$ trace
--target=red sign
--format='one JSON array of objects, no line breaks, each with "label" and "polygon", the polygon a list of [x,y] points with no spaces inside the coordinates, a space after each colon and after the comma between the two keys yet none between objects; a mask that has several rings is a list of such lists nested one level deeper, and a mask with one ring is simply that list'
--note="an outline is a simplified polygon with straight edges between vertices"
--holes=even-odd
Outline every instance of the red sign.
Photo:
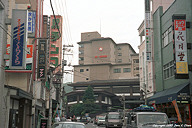
[{"label": "red sign", "polygon": [[97,57],[102,58],[107,58],[107,55],[103,55],[99,56],[95,56],[95,58],[99,58]]},{"label": "red sign", "polygon": [[186,25],[185,20],[175,20],[174,25],[175,23],[175,30],[182,31],[186,30],[186,28],[185,25],[186,27],[185,23]]}]

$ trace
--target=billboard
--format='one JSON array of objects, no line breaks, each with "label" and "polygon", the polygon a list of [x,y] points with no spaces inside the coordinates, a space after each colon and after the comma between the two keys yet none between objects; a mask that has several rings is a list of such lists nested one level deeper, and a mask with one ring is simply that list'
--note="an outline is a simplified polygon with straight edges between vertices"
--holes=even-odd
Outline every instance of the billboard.
[{"label": "billboard", "polygon": [[12,20],[11,24],[12,28],[11,27],[13,37],[12,38],[10,45],[11,50],[10,51],[10,59],[9,68],[12,69],[26,69],[26,60],[27,38],[27,33],[28,23],[27,25],[28,17],[28,12],[27,10],[23,10],[13,9],[12,16]]},{"label": "billboard", "polygon": [[51,36],[50,44],[49,49],[50,47],[49,60],[50,64],[54,65],[56,67],[55,72],[59,72],[57,71],[61,70],[61,66],[62,54],[62,16],[57,15],[56,17],[55,15],[56,19],[55,20],[54,16],[51,16],[50,21],[50,38]]},{"label": "billboard", "polygon": [[173,54],[174,52],[175,67],[176,71],[175,69],[176,78],[179,75],[188,75],[188,68],[187,53],[187,49],[186,32],[186,16],[177,16],[173,15],[173,28],[174,32],[173,37],[173,46],[174,44],[173,48],[174,48]]}]

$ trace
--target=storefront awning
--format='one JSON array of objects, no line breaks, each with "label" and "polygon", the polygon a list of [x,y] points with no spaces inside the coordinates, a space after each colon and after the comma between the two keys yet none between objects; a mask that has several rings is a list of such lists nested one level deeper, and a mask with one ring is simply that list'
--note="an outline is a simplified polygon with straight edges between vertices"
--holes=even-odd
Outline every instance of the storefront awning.
[{"label": "storefront awning", "polygon": [[176,86],[172,88],[170,88],[160,92],[158,92],[151,97],[150,98],[149,97],[147,101],[150,106],[153,103],[158,104],[172,102],[173,100],[182,101],[188,101],[190,97],[189,87],[189,83],[184,83],[186,84],[183,84]]}]

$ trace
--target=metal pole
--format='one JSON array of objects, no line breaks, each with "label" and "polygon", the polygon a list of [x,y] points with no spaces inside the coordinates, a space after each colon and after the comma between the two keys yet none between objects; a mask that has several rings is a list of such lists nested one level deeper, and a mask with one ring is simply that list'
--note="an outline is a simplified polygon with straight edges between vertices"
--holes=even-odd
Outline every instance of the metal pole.
[{"label": "metal pole", "polygon": [[52,82],[53,72],[50,67],[50,86],[49,99],[49,111],[48,124],[48,128],[51,128],[52,120],[52,88],[53,90]]},{"label": "metal pole", "polygon": [[125,95],[123,95],[123,121],[124,119],[123,126],[127,125],[125,123]]}]

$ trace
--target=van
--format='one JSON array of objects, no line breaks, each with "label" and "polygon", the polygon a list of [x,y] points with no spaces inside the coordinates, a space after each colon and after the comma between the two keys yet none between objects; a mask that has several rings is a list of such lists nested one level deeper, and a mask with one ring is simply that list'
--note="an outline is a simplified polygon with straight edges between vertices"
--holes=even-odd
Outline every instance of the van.
[{"label": "van", "polygon": [[127,126],[125,127],[130,128],[159,128],[157,127],[166,128],[173,128],[173,126],[170,122],[166,114],[167,113],[157,112],[130,112],[129,114],[128,112],[127,119]]},{"label": "van", "polygon": [[119,112],[109,112],[106,114],[105,123],[106,128],[122,128],[123,124],[123,117],[121,113]]}]

